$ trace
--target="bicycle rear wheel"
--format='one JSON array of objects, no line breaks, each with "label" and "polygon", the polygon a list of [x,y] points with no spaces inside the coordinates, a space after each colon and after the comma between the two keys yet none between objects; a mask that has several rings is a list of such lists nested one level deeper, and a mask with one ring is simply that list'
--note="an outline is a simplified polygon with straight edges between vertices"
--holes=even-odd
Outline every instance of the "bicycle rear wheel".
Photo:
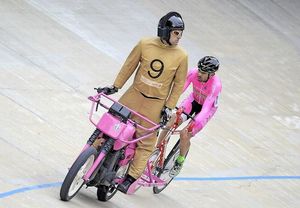
[{"label": "bicycle rear wheel", "polygon": [[170,177],[169,174],[170,171],[174,165],[175,162],[180,153],[179,143],[179,139],[168,155],[164,163],[163,167],[164,168],[157,173],[157,177],[158,177],[163,180],[166,181],[166,184],[162,186],[154,186],[153,189],[153,193],[156,194],[157,194],[164,190],[170,183],[173,179],[173,177]]}]

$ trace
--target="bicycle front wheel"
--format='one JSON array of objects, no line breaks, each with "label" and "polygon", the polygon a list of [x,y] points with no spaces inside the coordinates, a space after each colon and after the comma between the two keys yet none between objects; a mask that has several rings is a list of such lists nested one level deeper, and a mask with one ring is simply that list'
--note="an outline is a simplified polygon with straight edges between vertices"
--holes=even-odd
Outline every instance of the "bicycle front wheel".
[{"label": "bicycle front wheel", "polygon": [[154,186],[153,189],[153,193],[156,194],[157,194],[164,190],[170,183],[173,179],[169,174],[170,171],[174,165],[175,162],[180,153],[179,143],[179,139],[176,144],[174,146],[171,151],[168,155],[164,163],[163,167],[164,168],[157,173],[157,177],[158,177],[166,182],[166,184],[162,186]]}]

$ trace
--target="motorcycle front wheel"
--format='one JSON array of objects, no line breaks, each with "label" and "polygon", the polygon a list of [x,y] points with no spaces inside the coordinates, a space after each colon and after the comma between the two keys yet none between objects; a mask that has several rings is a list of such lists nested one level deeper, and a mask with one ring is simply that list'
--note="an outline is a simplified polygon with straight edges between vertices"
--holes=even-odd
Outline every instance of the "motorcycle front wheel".
[{"label": "motorcycle front wheel", "polygon": [[91,146],[80,154],[69,170],[64,180],[60,190],[60,196],[61,200],[65,201],[69,201],[70,200],[78,193],[81,188],[85,183],[83,179],[83,177],[91,167],[93,164],[97,156],[97,150],[92,146]]}]

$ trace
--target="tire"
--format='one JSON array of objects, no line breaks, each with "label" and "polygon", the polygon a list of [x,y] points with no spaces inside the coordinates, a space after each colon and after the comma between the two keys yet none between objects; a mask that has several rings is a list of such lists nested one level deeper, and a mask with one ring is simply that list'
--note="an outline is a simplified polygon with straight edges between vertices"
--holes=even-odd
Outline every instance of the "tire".
[{"label": "tire", "polygon": [[99,201],[101,201],[105,202],[109,200],[114,196],[117,191],[116,187],[115,185],[107,186],[103,185],[100,185],[97,190],[97,197]]},{"label": "tire", "polygon": [[162,170],[158,171],[157,176],[158,177],[163,180],[166,181],[166,184],[162,186],[154,186],[153,188],[153,192],[154,194],[158,194],[166,188],[170,183],[173,179],[173,177],[171,177],[170,178],[169,173],[171,169],[174,165],[175,161],[179,155],[180,154],[179,141],[180,140],[178,140],[167,157],[164,163],[163,168]]},{"label": "tire", "polygon": [[[97,187],[97,197],[99,201],[101,201],[105,202],[109,200],[114,196],[117,191],[116,187],[118,186],[112,182],[113,178],[112,179],[108,181],[109,185],[105,184],[106,185],[102,184],[98,186]],[[117,173],[116,167],[118,163],[120,156],[121,152],[119,151],[118,151],[114,153],[111,153],[108,155],[107,156],[109,160],[105,161],[104,164],[108,171],[116,171],[115,173]],[[114,179],[116,176],[117,175],[114,175]]]},{"label": "tire", "polygon": [[[153,170],[151,170],[154,175],[156,170],[157,160],[158,158],[160,153],[159,149],[156,149],[151,155],[148,160],[150,163],[151,169]],[[147,170],[147,169],[148,168],[144,169]]]},{"label": "tire", "polygon": [[[155,174],[156,168],[156,164],[158,157],[160,153],[159,149],[154,150],[153,152],[150,156],[147,162],[149,161],[150,162],[151,170],[152,174],[153,174],[157,175]],[[141,177],[136,180],[142,180],[144,179],[140,179],[143,178],[147,180],[150,179],[143,173]],[[133,192],[135,192],[143,185],[141,185],[137,182],[136,186],[134,187],[135,191]],[[147,165],[144,171],[148,171]]]},{"label": "tire", "polygon": [[83,179],[82,178],[84,175],[90,168],[94,162],[97,156],[97,150],[92,146],[90,146],[90,147],[80,154],[69,170],[69,171],[64,180],[60,190],[60,196],[61,200],[66,201],[68,201],[74,197],[85,183]]}]

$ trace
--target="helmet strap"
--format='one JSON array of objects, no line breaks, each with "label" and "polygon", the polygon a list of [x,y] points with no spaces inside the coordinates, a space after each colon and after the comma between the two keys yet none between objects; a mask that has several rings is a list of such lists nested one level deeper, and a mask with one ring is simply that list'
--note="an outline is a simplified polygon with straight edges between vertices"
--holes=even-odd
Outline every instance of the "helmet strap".
[{"label": "helmet strap", "polygon": [[171,47],[172,44],[170,42],[170,38],[166,41]]},{"label": "helmet strap", "polygon": [[161,42],[166,45],[167,45],[167,44],[171,46],[172,45],[169,41],[169,39],[167,40],[163,40],[165,39],[160,38]]},{"label": "helmet strap", "polygon": [[206,81],[207,82],[211,77],[215,75],[215,72],[211,73],[209,73],[208,78]]}]

